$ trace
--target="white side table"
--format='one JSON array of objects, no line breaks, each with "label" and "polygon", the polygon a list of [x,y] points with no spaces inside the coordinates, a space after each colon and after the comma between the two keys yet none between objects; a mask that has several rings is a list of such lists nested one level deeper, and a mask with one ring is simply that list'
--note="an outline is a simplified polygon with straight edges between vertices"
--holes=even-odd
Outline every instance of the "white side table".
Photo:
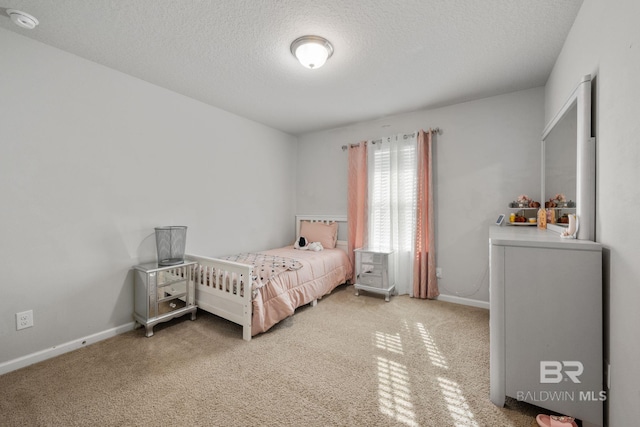
[{"label": "white side table", "polygon": [[395,288],[395,281],[393,263],[393,250],[387,250],[375,248],[361,248],[354,250],[356,263],[356,282],[354,286],[356,290],[355,296],[359,295],[359,291],[361,290],[385,295],[385,301],[389,301],[391,294]]}]

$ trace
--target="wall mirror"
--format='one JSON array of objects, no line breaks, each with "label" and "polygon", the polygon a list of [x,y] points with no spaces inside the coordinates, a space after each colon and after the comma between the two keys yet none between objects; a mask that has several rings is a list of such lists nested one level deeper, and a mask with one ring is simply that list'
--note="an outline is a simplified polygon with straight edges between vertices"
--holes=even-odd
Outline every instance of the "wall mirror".
[{"label": "wall mirror", "polygon": [[[579,223],[577,238],[584,240],[594,240],[595,236],[595,139],[591,137],[591,75],[586,75],[581,81],[560,110],[545,127],[542,138],[542,158],[541,189],[542,201],[548,201],[558,194],[564,194],[567,205],[558,208],[557,212],[561,215],[565,213],[576,213]],[[560,232],[564,231],[564,224],[547,224],[550,230]]]}]

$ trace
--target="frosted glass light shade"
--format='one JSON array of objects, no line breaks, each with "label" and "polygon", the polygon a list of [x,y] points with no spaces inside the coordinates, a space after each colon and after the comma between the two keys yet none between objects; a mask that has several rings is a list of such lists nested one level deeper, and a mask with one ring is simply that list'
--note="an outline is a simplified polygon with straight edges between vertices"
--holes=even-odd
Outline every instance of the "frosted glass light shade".
[{"label": "frosted glass light shade", "polygon": [[295,40],[291,45],[291,52],[305,68],[314,69],[321,67],[333,53],[333,46],[325,39],[318,36],[304,36]]}]

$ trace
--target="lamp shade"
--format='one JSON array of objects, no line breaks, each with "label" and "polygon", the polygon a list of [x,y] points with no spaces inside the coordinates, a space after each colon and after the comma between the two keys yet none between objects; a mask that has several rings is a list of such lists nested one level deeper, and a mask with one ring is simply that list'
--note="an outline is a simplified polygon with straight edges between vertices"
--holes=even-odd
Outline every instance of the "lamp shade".
[{"label": "lamp shade", "polygon": [[304,67],[311,69],[316,69],[322,66],[333,53],[333,46],[325,39],[318,36],[304,36],[295,40],[291,45],[291,52]]}]

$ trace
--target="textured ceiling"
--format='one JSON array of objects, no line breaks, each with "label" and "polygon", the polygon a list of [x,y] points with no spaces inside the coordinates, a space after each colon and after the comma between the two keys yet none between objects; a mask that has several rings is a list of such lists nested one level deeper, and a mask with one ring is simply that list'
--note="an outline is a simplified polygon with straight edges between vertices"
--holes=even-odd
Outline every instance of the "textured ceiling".
[{"label": "textured ceiling", "polygon": [[[4,12],[0,14],[0,27],[10,30],[195,99],[292,134],[298,134],[425,108],[435,107],[544,85],[583,0],[210,0],[0,0],[0,8],[15,8],[31,14],[40,20],[40,25],[31,31],[14,26]],[[320,35],[330,40],[336,51],[323,68],[312,70],[302,67],[289,52],[290,43],[300,35]]]}]

